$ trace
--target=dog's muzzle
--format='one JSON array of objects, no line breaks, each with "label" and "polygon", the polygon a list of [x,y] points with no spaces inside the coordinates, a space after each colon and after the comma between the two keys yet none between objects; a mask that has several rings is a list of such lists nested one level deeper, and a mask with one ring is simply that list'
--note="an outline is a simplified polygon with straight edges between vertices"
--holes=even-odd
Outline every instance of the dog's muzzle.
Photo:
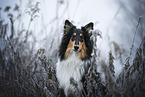
[{"label": "dog's muzzle", "polygon": [[74,51],[77,52],[79,49],[79,45],[75,45],[74,47]]}]

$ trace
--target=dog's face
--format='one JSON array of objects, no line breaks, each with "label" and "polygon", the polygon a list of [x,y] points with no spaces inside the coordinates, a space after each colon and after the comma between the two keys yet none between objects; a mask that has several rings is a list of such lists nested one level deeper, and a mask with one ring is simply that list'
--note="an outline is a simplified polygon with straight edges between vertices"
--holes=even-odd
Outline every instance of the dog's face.
[{"label": "dog's face", "polygon": [[65,58],[67,58],[70,51],[72,51],[76,53],[80,56],[81,59],[85,58],[87,55],[87,51],[86,53],[87,48],[85,42],[85,36],[84,34],[89,32],[89,30],[93,29],[93,25],[94,24],[90,23],[89,24],[85,26],[80,29],[78,29],[74,26],[73,25],[73,24],[68,21],[67,19],[65,22],[64,31],[64,35],[67,34],[71,33],[70,35],[70,39],[68,44],[67,47],[65,54]]},{"label": "dog's face", "polygon": [[72,46],[72,49],[76,52],[77,52],[81,51],[83,47],[81,46],[85,45],[84,42],[84,40],[83,31],[79,29],[74,29],[74,31],[71,37],[70,42]]}]

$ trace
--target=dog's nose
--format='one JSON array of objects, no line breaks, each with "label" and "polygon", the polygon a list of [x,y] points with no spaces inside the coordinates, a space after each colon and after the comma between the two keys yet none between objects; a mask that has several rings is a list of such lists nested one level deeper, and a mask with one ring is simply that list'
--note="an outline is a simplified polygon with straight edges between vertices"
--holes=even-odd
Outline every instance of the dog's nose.
[{"label": "dog's nose", "polygon": [[77,51],[79,48],[79,46],[74,46],[74,50]]}]

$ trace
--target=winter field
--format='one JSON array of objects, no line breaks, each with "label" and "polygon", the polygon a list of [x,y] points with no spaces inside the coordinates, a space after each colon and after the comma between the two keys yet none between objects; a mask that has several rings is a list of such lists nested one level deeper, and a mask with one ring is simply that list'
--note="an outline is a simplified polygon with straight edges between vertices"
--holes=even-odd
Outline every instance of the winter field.
[{"label": "winter field", "polygon": [[[73,22],[73,24],[79,27],[83,26],[88,23],[91,22],[95,23],[92,38],[94,42],[94,46],[91,60],[86,64],[90,64],[89,70],[86,75],[86,80],[88,93],[86,97],[145,97],[145,28],[145,1],[141,0],[131,0],[125,1],[117,0],[107,0],[109,1],[101,0],[24,0],[0,0],[0,97],[61,97],[61,90],[58,83],[56,76],[55,66],[58,59],[58,50],[63,32],[64,21],[68,19]],[[82,96],[76,88],[76,97]]]}]

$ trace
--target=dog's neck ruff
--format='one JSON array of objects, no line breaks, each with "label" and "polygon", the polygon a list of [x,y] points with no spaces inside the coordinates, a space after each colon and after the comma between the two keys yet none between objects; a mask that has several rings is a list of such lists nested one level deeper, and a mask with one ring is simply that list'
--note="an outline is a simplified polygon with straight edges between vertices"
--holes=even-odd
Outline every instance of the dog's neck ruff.
[{"label": "dog's neck ruff", "polygon": [[56,66],[57,66],[56,69],[56,74],[60,85],[64,90],[65,94],[68,95],[66,94],[70,91],[75,91],[75,86],[71,84],[70,79],[73,78],[75,82],[76,82],[78,87],[77,87],[80,91],[82,88],[81,79],[84,73],[84,66],[83,62],[80,58],[79,55],[75,54],[77,53],[73,51],[72,50],[69,54],[68,58],[62,61],[59,61]]}]

